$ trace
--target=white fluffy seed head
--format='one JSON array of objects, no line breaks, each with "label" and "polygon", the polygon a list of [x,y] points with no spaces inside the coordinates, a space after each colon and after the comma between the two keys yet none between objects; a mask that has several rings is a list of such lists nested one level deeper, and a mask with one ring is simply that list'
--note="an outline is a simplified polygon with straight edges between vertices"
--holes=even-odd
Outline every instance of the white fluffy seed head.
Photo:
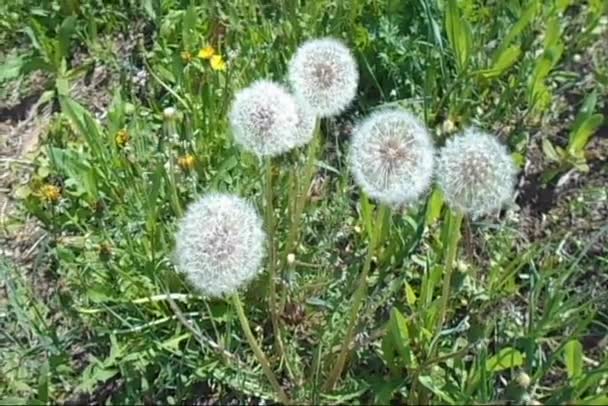
[{"label": "white fluffy seed head", "polygon": [[467,129],[464,133],[448,139],[445,146],[440,151],[437,164],[437,175],[438,183],[444,194],[447,202],[451,207],[475,218],[500,210],[507,203],[513,198],[517,169],[507,149],[493,136],[475,129]]},{"label": "white fluffy seed head", "polygon": [[190,283],[206,296],[215,297],[232,294],[251,280],[262,270],[262,261],[264,257],[264,246],[265,236],[262,226],[262,222],[254,207],[246,201],[236,196],[224,194],[208,194],[189,206],[185,215],[180,221],[176,239],[176,259],[178,270],[185,274]]},{"label": "white fluffy seed head", "polygon": [[350,50],[340,41],[328,38],[307,41],[299,47],[289,64],[289,80],[295,93],[296,97],[307,103],[315,114],[320,117],[326,117],[338,114],[344,110],[352,101],[356,94],[359,76],[356,62]]},{"label": "white fluffy seed head", "polygon": [[299,109],[296,99],[281,86],[270,81],[257,81],[248,87],[239,91],[235,96],[229,116],[235,141],[246,150],[255,154],[260,157],[269,156],[275,156],[286,152],[296,146],[301,145],[297,125],[299,118]]},{"label": "white fluffy seed head", "polygon": [[356,182],[368,195],[384,204],[393,205],[399,205],[411,203],[419,198],[429,187],[432,181],[432,176],[434,161],[434,148],[428,132],[423,123],[407,111],[399,110],[385,110],[373,114],[362,122],[354,132],[351,145],[350,164]]}]

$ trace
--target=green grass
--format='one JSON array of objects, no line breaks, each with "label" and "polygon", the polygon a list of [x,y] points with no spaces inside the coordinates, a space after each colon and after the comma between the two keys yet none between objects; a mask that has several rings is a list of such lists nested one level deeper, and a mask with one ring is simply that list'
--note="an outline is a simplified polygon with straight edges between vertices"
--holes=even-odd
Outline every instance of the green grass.
[{"label": "green grass", "polygon": [[[367,251],[374,207],[354,184],[347,165],[348,127],[384,104],[403,105],[425,120],[440,145],[452,132],[442,131],[448,121],[459,129],[471,124],[499,134],[524,169],[533,135],[547,126],[561,125],[574,146],[561,145],[546,180],[550,185],[571,169],[584,172],[586,142],[604,120],[599,118],[607,92],[605,58],[588,62],[597,98],[582,109],[583,94],[576,101],[580,119],[566,123],[558,100],[584,79],[572,66],[573,58],[606,35],[606,6],[600,2],[540,1],[336,1],[286,2],[245,0],[208,3],[168,1],[127,2],[100,7],[89,1],[44,1],[30,20],[27,8],[9,4],[0,9],[2,39],[19,50],[24,66],[15,72],[15,59],[5,58],[5,82],[42,68],[49,76],[45,95],[59,110],[37,159],[38,171],[29,186],[19,190],[25,212],[40,219],[47,233],[37,262],[26,272],[8,261],[0,262],[7,304],[0,312],[0,398],[31,403],[93,398],[113,404],[151,402],[182,403],[204,398],[277,400],[241,333],[238,317],[229,301],[204,299],[188,286],[171,264],[175,224],[189,202],[208,191],[228,191],[250,199],[264,212],[264,171],[254,157],[240,151],[232,140],[226,116],[235,91],[260,78],[284,81],[288,59],[304,39],[328,35],[343,39],[354,51],[361,73],[358,98],[344,116],[323,120],[321,144],[310,200],[304,210],[294,266],[280,262],[280,298],[286,302],[280,322],[286,357],[278,358],[267,303],[268,275],[262,274],[242,295],[248,318],[286,392],[298,403],[418,403],[487,404],[501,401],[606,404],[608,362],[605,343],[608,319],[605,288],[588,285],[590,274],[605,282],[608,254],[589,257],[585,251],[608,232],[605,225],[583,242],[561,238],[567,231],[531,243],[521,229],[522,210],[474,221],[464,219],[444,325],[437,329],[448,242],[455,236],[446,220],[450,216],[437,190],[422,204],[385,216],[382,242],[372,258],[361,322],[355,332],[355,348],[334,391],[324,388],[346,332],[352,297]],[[288,208],[296,174],[305,171],[305,147],[275,160],[273,172],[276,251],[283,256],[293,211]],[[101,65],[111,73],[111,104],[100,121],[75,98],[72,85]],[[108,46],[119,43],[118,32],[128,37],[136,26],[144,32],[126,57],[115,57]],[[210,44],[227,59],[226,72],[215,71],[195,54]],[[57,185],[62,196],[54,203],[39,194],[43,184]],[[163,120],[162,109],[172,106],[180,112],[176,122]],[[131,80],[140,68],[149,74],[142,89]],[[195,158],[193,169],[181,168],[178,160],[188,154]],[[516,380],[524,371],[532,382],[523,388]],[[130,136],[123,147],[115,139],[122,129]],[[85,63],[74,64],[75,52],[85,52]],[[563,252],[564,243],[578,245],[577,251]],[[189,63],[181,56],[185,50],[195,56]],[[604,344],[588,345],[595,337]]]}]

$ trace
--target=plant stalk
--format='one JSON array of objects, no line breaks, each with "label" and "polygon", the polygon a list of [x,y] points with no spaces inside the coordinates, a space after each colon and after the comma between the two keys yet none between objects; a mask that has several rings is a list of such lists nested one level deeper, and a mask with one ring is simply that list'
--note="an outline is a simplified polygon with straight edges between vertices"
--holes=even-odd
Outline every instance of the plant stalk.
[{"label": "plant stalk", "polygon": [[375,222],[369,236],[370,240],[363,268],[357,282],[357,287],[353,296],[346,335],[342,343],[338,357],[334,365],[324,386],[324,390],[329,391],[333,390],[334,386],[341,375],[351,350],[351,344],[353,340],[356,327],[359,323],[359,312],[364,302],[367,291],[367,279],[371,265],[372,258],[382,233],[382,225],[388,209],[385,205],[377,209]]},{"label": "plant stalk", "polygon": [[[298,239],[302,213],[306,205],[308,199],[307,192],[315,172],[315,162],[320,142],[320,119],[317,118],[314,129],[313,138],[309,144],[307,150],[306,162],[304,169],[304,176],[299,179],[296,190],[295,201],[290,207],[293,207],[293,212],[291,218],[291,222],[288,234],[287,241],[285,245],[284,254],[282,259],[286,262],[287,256],[295,250]],[[294,179],[298,179],[298,168],[294,168]]]},{"label": "plant stalk", "polygon": [[268,269],[269,273],[269,304],[271,319],[275,341],[276,350],[281,360],[285,356],[284,351],[278,314],[276,280],[276,255],[274,233],[275,235],[275,228],[273,202],[272,161],[268,159],[265,166],[265,219],[267,235],[269,247]]},{"label": "plant stalk", "polygon": [[280,402],[289,405],[290,401],[277,379],[270,366],[269,361],[260,347],[252,332],[247,318],[244,311],[242,303],[237,293],[232,295],[232,300],[237,312],[238,317],[243,331],[252,350],[257,360],[260,364],[264,373],[278,396]]}]

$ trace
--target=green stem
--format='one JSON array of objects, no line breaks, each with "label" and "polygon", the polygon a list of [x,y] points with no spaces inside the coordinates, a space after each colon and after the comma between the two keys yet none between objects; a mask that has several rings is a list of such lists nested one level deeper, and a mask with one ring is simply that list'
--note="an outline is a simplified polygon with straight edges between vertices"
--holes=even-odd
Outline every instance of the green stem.
[{"label": "green stem", "polygon": [[460,228],[462,223],[463,217],[462,213],[454,213],[448,210],[447,215],[448,228],[446,253],[445,260],[445,268],[439,312],[437,323],[437,333],[440,332],[444,323],[449,299],[452,274],[453,269],[456,258],[458,245],[460,238]]},{"label": "green stem", "polygon": [[269,361],[260,347],[252,332],[247,318],[244,311],[242,303],[237,292],[232,296],[232,300],[237,312],[242,329],[246,337],[250,347],[252,349],[257,360],[260,364],[267,378],[276,392],[280,401],[285,404],[289,404],[290,403],[289,399],[280,385],[270,366]]},{"label": "green stem", "polygon": [[[295,200],[290,207],[293,207],[293,212],[291,218],[291,222],[283,257],[286,262],[287,255],[294,251],[297,243],[302,214],[308,199],[307,192],[315,172],[315,164],[317,152],[320,142],[320,119],[316,119],[313,137],[308,146],[305,166],[304,171],[304,175],[297,183],[296,192],[294,198]],[[295,167],[293,179],[298,179],[297,173],[299,168]]]},{"label": "green stem", "polygon": [[360,309],[364,303],[367,291],[367,279],[371,265],[372,258],[382,233],[382,225],[388,209],[385,205],[377,209],[375,222],[369,236],[370,240],[367,253],[363,267],[358,279],[356,291],[353,295],[347,330],[345,337],[342,343],[338,357],[334,365],[324,386],[324,390],[329,391],[333,390],[334,386],[341,375],[351,350],[351,344],[353,340],[356,327],[359,323],[359,313]]},{"label": "green stem", "polygon": [[276,349],[280,359],[284,358],[284,349],[281,336],[281,332],[278,313],[276,283],[276,256],[274,235],[275,230],[273,202],[272,169],[272,161],[268,159],[265,166],[265,218],[267,235],[269,247],[268,269],[269,273],[269,305]]}]

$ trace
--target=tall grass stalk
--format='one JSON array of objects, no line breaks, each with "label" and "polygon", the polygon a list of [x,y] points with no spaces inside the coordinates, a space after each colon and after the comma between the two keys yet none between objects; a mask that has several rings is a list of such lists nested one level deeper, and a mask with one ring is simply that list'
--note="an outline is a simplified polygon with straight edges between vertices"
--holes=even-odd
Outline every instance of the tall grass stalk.
[{"label": "tall grass stalk", "polygon": [[301,223],[301,217],[308,201],[308,189],[315,174],[315,164],[321,140],[320,127],[321,121],[318,117],[315,122],[313,138],[308,146],[306,160],[303,175],[299,176],[299,168],[294,167],[294,171],[293,178],[296,183],[296,193],[291,196],[292,201],[289,207],[293,209],[290,225],[282,259],[286,264],[287,260],[287,256],[295,250],[297,245]]},{"label": "tall grass stalk", "polygon": [[253,352],[257,360],[260,364],[266,377],[270,382],[280,401],[285,404],[289,404],[290,400],[280,385],[276,377],[271,368],[268,360],[254,336],[252,332],[247,318],[244,311],[243,306],[237,293],[232,296],[232,301],[235,307],[242,329]]},{"label": "tall grass stalk", "polygon": [[265,163],[265,182],[264,189],[265,203],[264,208],[266,228],[269,249],[268,254],[269,290],[269,307],[275,342],[276,350],[281,360],[284,356],[284,350],[281,333],[281,327],[279,321],[277,301],[276,276],[276,258],[275,237],[274,239],[275,230],[273,197],[274,199],[273,188],[273,172],[272,161],[269,157]]}]

